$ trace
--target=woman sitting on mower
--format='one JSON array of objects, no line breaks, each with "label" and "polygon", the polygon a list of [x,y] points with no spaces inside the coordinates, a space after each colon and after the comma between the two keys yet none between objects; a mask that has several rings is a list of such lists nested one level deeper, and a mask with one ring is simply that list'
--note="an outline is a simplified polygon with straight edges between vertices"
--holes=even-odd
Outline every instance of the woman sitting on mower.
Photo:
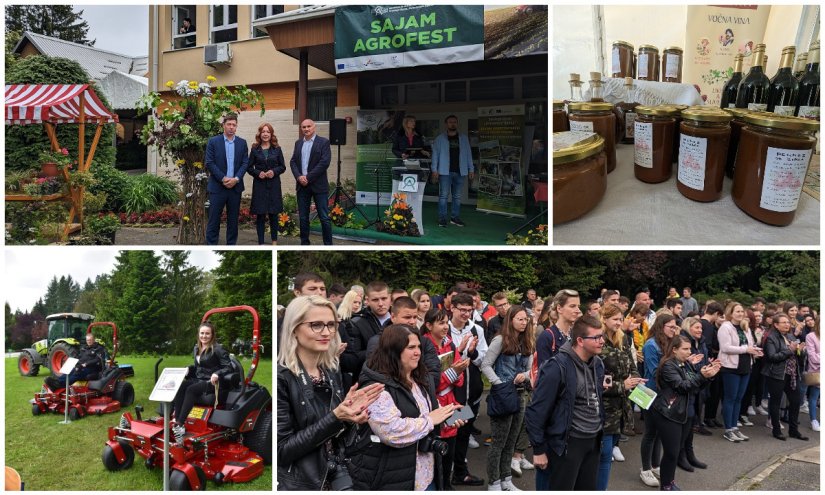
[{"label": "woman sitting on mower", "polygon": [[359,391],[354,385],[344,397],[338,365],[338,349],[340,342],[336,312],[333,304],[322,296],[298,296],[288,305],[283,319],[278,356],[277,394],[278,432],[278,490],[333,490],[352,489],[352,484],[344,458],[342,434],[350,424],[364,424],[368,419],[367,406],[377,399],[384,386],[377,383]]},{"label": "woman sitting on mower", "polygon": [[[100,373],[103,369],[105,361],[106,351],[104,347],[96,341],[94,336],[91,332],[86,334],[86,345],[81,347],[77,363],[74,369],[70,372],[68,377],[69,385],[81,380],[85,380],[92,375]],[[66,377],[58,378],[51,375],[44,380],[46,384],[53,391],[66,387]]]},{"label": "woman sitting on mower", "polygon": [[220,387],[220,380],[232,372],[229,353],[217,342],[215,329],[213,324],[207,321],[200,324],[198,332],[198,341],[194,348],[194,358],[195,364],[190,366],[187,376],[174,398],[173,403],[176,424],[173,428],[173,432],[177,438],[182,438],[185,432],[185,420],[199,397],[205,394],[216,394],[220,403],[224,402],[228,393],[226,387]]}]

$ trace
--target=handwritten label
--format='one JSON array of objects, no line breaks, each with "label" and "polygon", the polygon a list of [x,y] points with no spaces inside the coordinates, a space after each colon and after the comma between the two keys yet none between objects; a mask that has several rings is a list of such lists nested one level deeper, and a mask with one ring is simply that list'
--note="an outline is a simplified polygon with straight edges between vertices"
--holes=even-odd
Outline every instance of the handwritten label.
[{"label": "handwritten label", "polygon": [[665,76],[667,78],[678,78],[681,56],[677,55],[670,54],[666,57],[667,63],[666,61]]},{"label": "handwritten label", "polygon": [[765,170],[760,202],[760,207],[764,209],[779,212],[791,212],[796,210],[801,193],[805,177],[813,150],[795,150],[769,147],[767,152]]},{"label": "handwritten label", "polygon": [[755,111],[766,111],[767,107],[767,104],[752,103],[748,103],[748,110]]},{"label": "handwritten label", "polygon": [[592,132],[581,132],[567,131],[569,132],[556,133],[553,137],[553,150],[556,151],[572,147],[590,139],[596,134]]},{"label": "handwritten label", "polygon": [[641,53],[638,55],[638,59],[637,78],[648,77],[648,61],[649,53]]},{"label": "handwritten label", "polygon": [[681,134],[678,162],[678,181],[689,188],[701,191],[705,190],[706,165],[707,143],[707,138],[695,137]]},{"label": "handwritten label", "polygon": [[634,163],[639,166],[647,168],[653,168],[652,156],[653,144],[653,123],[643,123],[637,121],[635,124],[634,149]]},{"label": "handwritten label", "polygon": [[615,46],[612,50],[612,74],[620,73],[622,70],[620,59],[619,49]]},{"label": "handwritten label", "polygon": [[588,132],[593,132],[594,130],[593,126],[593,122],[589,121],[575,121],[571,119],[569,123],[571,131]]},{"label": "handwritten label", "polygon": [[775,105],[773,113],[777,115],[793,116],[795,111],[795,106],[785,106]]},{"label": "handwritten label", "polygon": [[800,117],[815,120],[820,120],[820,106],[800,106],[799,108],[798,117]]},{"label": "handwritten label", "polygon": [[636,115],[635,112],[627,112],[625,115],[625,133],[626,137],[630,138],[634,138],[635,122]]}]

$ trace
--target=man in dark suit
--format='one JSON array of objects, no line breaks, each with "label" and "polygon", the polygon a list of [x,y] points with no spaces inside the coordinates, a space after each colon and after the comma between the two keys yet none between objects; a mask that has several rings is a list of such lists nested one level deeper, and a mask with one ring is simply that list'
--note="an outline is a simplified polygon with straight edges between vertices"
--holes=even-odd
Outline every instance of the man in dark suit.
[{"label": "man in dark suit", "polygon": [[243,177],[245,176],[248,165],[248,148],[245,140],[235,135],[237,128],[237,114],[229,112],[224,118],[223,123],[224,132],[220,135],[210,138],[207,145],[205,159],[206,165],[210,172],[207,190],[209,194],[209,213],[206,236],[206,244],[211,245],[217,245],[219,240],[220,224],[222,213],[225,207],[227,214],[227,230],[226,237],[227,245],[236,245],[238,235],[238,224],[241,196],[244,189]]},{"label": "man in dark suit", "polygon": [[304,137],[296,141],[294,150],[290,163],[290,168],[297,181],[296,188],[298,207],[301,245],[309,245],[309,216],[311,202],[314,198],[317,212],[321,222],[323,242],[326,246],[332,244],[332,234],[328,208],[328,183],[327,172],[331,159],[330,140],[317,135],[315,122],[307,118],[301,124],[301,131]]}]

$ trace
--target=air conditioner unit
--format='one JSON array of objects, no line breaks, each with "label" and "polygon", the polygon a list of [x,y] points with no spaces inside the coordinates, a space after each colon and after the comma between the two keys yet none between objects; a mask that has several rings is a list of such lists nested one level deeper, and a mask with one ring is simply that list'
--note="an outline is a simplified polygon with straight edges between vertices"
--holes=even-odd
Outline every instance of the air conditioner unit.
[{"label": "air conditioner unit", "polygon": [[225,64],[229,65],[231,63],[232,55],[229,43],[219,43],[215,44],[204,45],[204,64],[208,65],[219,64]]}]

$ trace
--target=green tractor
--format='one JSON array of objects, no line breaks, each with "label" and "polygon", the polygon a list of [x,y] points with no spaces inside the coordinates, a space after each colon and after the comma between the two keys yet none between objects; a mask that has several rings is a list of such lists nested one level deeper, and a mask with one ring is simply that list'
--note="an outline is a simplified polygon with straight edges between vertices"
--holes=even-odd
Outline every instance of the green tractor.
[{"label": "green tractor", "polygon": [[81,343],[85,341],[85,336],[88,326],[94,319],[93,315],[78,313],[60,313],[47,316],[48,331],[47,338],[34,343],[32,348],[25,349],[20,352],[18,363],[19,373],[24,376],[37,376],[41,366],[46,366],[55,375],[59,375],[59,371],[65,361],[70,357],[76,357],[79,353]]}]

